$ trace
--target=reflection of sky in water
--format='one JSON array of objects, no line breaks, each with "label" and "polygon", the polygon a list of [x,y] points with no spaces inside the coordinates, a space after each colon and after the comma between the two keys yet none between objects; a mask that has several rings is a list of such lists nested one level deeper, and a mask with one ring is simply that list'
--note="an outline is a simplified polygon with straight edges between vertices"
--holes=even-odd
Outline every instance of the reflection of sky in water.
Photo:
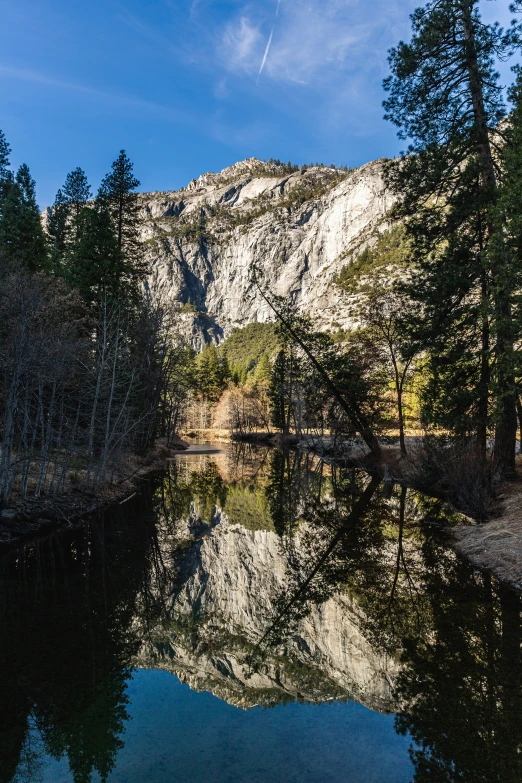
[{"label": "reflection of sky in water", "polygon": [[[167,672],[138,670],[129,684],[131,720],[126,724],[125,747],[118,753],[115,769],[108,780],[117,783],[230,783],[238,781],[253,783],[375,783],[407,783],[412,778],[412,767],[407,751],[409,740],[398,736],[393,729],[393,717],[379,714],[352,702],[317,705],[288,704],[271,709],[255,708],[245,712],[207,693],[195,693]],[[67,761],[48,763],[42,783],[64,783],[70,781]]]}]

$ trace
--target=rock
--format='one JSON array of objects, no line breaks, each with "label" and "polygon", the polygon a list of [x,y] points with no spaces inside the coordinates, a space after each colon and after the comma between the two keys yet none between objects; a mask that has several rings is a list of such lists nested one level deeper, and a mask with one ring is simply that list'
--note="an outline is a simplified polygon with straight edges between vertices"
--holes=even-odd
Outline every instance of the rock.
[{"label": "rock", "polygon": [[[171,606],[171,622],[163,622],[143,634],[143,643],[135,661],[138,666],[168,669],[195,690],[209,690],[219,697],[243,708],[255,706],[264,693],[274,704],[289,695],[319,702],[334,698],[355,698],[373,709],[386,711],[394,708],[393,685],[400,668],[398,662],[375,650],[364,634],[365,615],[352,597],[342,592],[311,608],[310,613],[298,621],[284,644],[268,650],[260,670],[253,673],[249,657],[261,635],[275,617],[277,602],[288,587],[287,554],[277,534],[266,530],[249,530],[230,522],[221,510],[217,509],[214,527],[187,550],[183,562],[173,569],[170,591],[164,580],[151,590],[161,592],[163,606]],[[168,563],[173,548],[168,526],[164,538],[160,528],[158,538],[163,563]],[[185,520],[187,537],[193,535],[198,521],[191,516]],[[293,544],[299,550],[299,538]]]},{"label": "rock", "polygon": [[340,172],[324,167],[313,167],[288,174],[281,167],[269,165],[252,158],[234,165],[217,174],[206,173],[179,192],[141,194],[142,235],[151,267],[150,286],[180,306],[190,301],[198,312],[182,311],[182,330],[197,349],[205,340],[222,341],[235,326],[246,326],[249,322],[275,320],[272,312],[251,281],[251,266],[256,263],[260,277],[273,293],[292,297],[300,310],[317,316],[321,329],[345,327],[351,322],[343,295],[334,283],[335,276],[388,226],[386,216],[394,200],[383,184],[384,159],[370,163],[353,172]]},{"label": "rock", "polygon": [[[141,235],[151,269],[148,285],[181,309],[179,329],[197,350],[209,340],[219,344],[236,326],[241,327],[255,321],[274,321],[274,316],[250,277],[254,261],[260,278],[274,294],[291,297],[300,311],[313,314],[320,328],[336,331],[340,326],[346,328],[352,322],[344,295],[334,283],[336,275],[367,246],[375,243],[379,233],[389,227],[387,216],[393,203],[393,195],[384,187],[383,174],[387,158],[368,163],[352,172],[344,172],[322,166],[304,167],[290,174],[281,166],[249,158],[219,172],[204,174],[179,191],[140,194]],[[43,224],[49,220],[49,208],[42,213]]]}]

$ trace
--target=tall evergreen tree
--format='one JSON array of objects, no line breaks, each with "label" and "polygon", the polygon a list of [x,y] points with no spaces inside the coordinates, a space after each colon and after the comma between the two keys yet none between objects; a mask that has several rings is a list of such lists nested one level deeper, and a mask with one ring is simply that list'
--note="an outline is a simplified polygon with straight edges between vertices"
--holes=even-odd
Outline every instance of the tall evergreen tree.
[{"label": "tall evergreen tree", "polygon": [[230,374],[226,355],[220,359],[216,347],[212,344],[206,346],[200,354],[197,361],[196,378],[196,382],[197,390],[201,393],[203,397],[213,402],[219,400]]},{"label": "tall evergreen tree", "polygon": [[117,240],[118,249],[125,259],[129,274],[137,283],[146,274],[147,266],[143,258],[143,250],[139,236],[139,213],[138,194],[135,192],[140,183],[133,174],[133,165],[123,149],[112,165],[111,171],[103,180],[99,189],[98,198],[105,203],[109,212]]},{"label": "tall evergreen tree", "polygon": [[47,231],[49,235],[51,244],[51,269],[60,275],[66,249],[66,241],[68,225],[68,211],[66,201],[62,189],[58,189],[53,206],[50,208],[47,223]]},{"label": "tall evergreen tree", "polygon": [[272,370],[272,365],[268,354],[265,350],[261,356],[254,373],[254,386],[260,390],[267,389],[270,385]]},{"label": "tall evergreen tree", "polygon": [[47,225],[47,229],[52,241],[51,256],[53,269],[62,275],[66,254],[72,252],[71,244],[79,240],[80,224],[79,217],[92,195],[91,190],[85,173],[81,168],[77,168],[67,175],[64,186],[58,190],[53,207],[51,209]]},{"label": "tall evergreen tree", "polygon": [[[0,203],[4,196],[7,184],[12,177],[12,172],[10,171],[9,164],[10,147],[2,130],[0,130]],[[1,202],[0,204],[0,212],[1,210]]]},{"label": "tall evergreen tree", "polygon": [[[502,184],[498,201],[493,216],[495,222],[496,230],[490,253],[495,259],[504,264],[504,273],[509,281],[509,289],[516,293],[511,303],[513,315],[515,341],[519,347],[522,335],[522,301],[520,295],[522,288],[522,110],[522,71],[516,67],[517,81],[509,93],[515,108],[510,115],[509,120],[504,126],[506,141],[502,150]],[[522,391],[522,353],[519,348],[515,353],[515,377],[517,388],[517,407],[522,438],[522,406],[520,402]]]},{"label": "tall evergreen tree", "polygon": [[289,404],[287,387],[288,381],[287,358],[285,349],[281,349],[276,356],[271,372],[268,394],[270,402],[270,416],[273,426],[280,430],[283,434],[287,434],[289,430],[288,411]]},{"label": "tall evergreen tree", "polygon": [[[497,405],[495,409],[495,465],[500,474],[513,474],[516,426],[514,386],[512,296],[502,260],[492,258],[486,251],[495,229],[490,215],[498,196],[499,173],[498,152],[501,139],[499,124],[505,115],[502,90],[495,68],[496,61],[512,53],[520,31],[516,24],[506,33],[497,25],[486,25],[480,17],[477,0],[432,0],[412,14],[413,37],[409,44],[402,42],[390,52],[391,75],[383,83],[390,96],[384,103],[385,117],[398,125],[400,138],[412,140],[406,154],[391,166],[388,179],[400,198],[396,214],[405,221],[419,275],[410,289],[411,295],[421,301],[422,320],[415,327],[415,338],[429,352],[435,386],[446,395],[456,430],[476,435],[482,457],[485,462],[492,372],[496,374]],[[492,346],[491,321],[495,340]]]},{"label": "tall evergreen tree", "polygon": [[106,295],[109,299],[126,298],[130,282],[127,276],[126,266],[114,233],[111,217],[103,202],[97,204],[92,208],[83,208],[76,219],[77,237],[68,255],[64,276],[70,286],[78,291],[87,304],[95,305]]},{"label": "tall evergreen tree", "polygon": [[70,207],[70,215],[73,220],[78,217],[81,211],[92,197],[92,192],[85,173],[80,167],[78,167],[68,174],[62,191],[65,202]]},{"label": "tall evergreen tree", "polygon": [[47,241],[41,222],[39,209],[36,200],[34,181],[26,164],[22,164],[18,170],[14,178],[8,178],[0,217],[0,250],[5,259],[20,265],[31,271],[37,271],[46,268],[48,258],[47,251]]}]

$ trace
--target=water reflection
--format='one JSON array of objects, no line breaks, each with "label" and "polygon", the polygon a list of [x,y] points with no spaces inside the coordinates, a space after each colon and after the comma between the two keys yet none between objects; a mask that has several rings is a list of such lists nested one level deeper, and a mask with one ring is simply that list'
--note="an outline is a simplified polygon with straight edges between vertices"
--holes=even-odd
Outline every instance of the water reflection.
[{"label": "water reflection", "polygon": [[463,564],[446,546],[442,529],[459,521],[438,502],[399,487],[385,489],[360,471],[333,468],[307,455],[242,447],[214,456],[182,456],[141,497],[75,531],[60,534],[4,557],[0,566],[0,664],[0,781],[37,780],[39,757],[68,758],[74,782],[86,783],[96,771],[102,780],[108,779],[123,745],[129,708],[126,685],[133,667],[168,670],[196,691],[209,691],[236,707],[272,706],[288,701],[321,702],[354,698],[375,711],[394,712],[397,732],[410,736],[415,783],[514,781],[522,779],[522,710],[520,598]]},{"label": "water reflection", "polygon": [[126,682],[129,676],[132,659],[139,649],[140,638],[130,631],[135,613],[137,595],[143,594],[150,571],[150,557],[154,540],[154,527],[150,512],[145,504],[138,503],[134,510],[140,513],[141,524],[133,525],[133,515],[122,511],[91,523],[73,533],[58,535],[20,550],[2,560],[0,600],[0,705],[0,781],[11,781],[18,766],[17,780],[37,780],[38,757],[43,752],[57,758],[67,755],[75,782],[89,781],[94,770],[105,780],[113,767],[116,754],[123,742],[120,737],[127,715]]}]

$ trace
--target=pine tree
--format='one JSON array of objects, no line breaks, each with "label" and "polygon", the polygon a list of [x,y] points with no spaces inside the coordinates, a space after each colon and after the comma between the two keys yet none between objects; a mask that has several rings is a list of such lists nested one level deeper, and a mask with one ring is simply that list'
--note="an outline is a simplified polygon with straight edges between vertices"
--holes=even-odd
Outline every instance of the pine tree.
[{"label": "pine tree", "polygon": [[287,384],[288,380],[287,375],[287,358],[285,350],[281,349],[275,359],[271,372],[268,394],[270,402],[270,417],[272,425],[278,429],[284,434],[288,434],[288,395]]},{"label": "pine tree", "polygon": [[223,388],[230,379],[232,375],[226,349],[224,349],[221,356],[220,363],[220,369],[221,381]]},{"label": "pine tree", "polygon": [[267,352],[265,351],[262,355],[258,363],[254,373],[254,386],[258,389],[268,389],[271,381],[272,371],[272,366]]},{"label": "pine tree", "polygon": [[50,208],[47,223],[47,231],[50,238],[51,246],[50,254],[51,256],[51,268],[55,274],[61,274],[61,269],[66,249],[66,241],[68,226],[68,210],[65,198],[62,189],[58,189],[53,206]]},{"label": "pine tree", "polygon": [[92,192],[85,173],[79,166],[67,175],[63,190],[64,201],[70,207],[70,216],[72,220],[77,219],[81,211],[92,197]]},{"label": "pine tree", "polygon": [[[506,112],[494,60],[510,55],[520,31],[516,25],[506,34],[496,25],[485,25],[480,18],[477,0],[433,0],[412,14],[413,37],[409,44],[402,42],[390,53],[391,74],[383,83],[390,96],[384,103],[385,117],[399,126],[399,137],[411,140],[406,155],[392,165],[387,178],[400,199],[395,215],[405,222],[418,272],[409,293],[421,302],[422,319],[415,325],[415,340],[429,352],[436,390],[446,396],[446,410],[452,410],[453,430],[476,435],[482,459],[485,463],[492,373],[497,370],[497,394],[495,456],[497,470],[503,474],[513,473],[516,423],[513,372],[513,330],[509,284],[500,261],[492,262],[486,251],[495,229],[490,216],[498,196],[498,149],[501,132],[498,127]],[[491,320],[495,323],[494,367],[491,366]],[[431,408],[435,419],[441,411]]]},{"label": "pine tree", "polygon": [[76,219],[77,231],[77,238],[68,256],[64,276],[70,287],[78,291],[85,302],[91,305],[96,305],[106,296],[111,300],[127,298],[131,283],[127,276],[127,268],[116,239],[110,214],[103,203],[98,203],[92,208],[83,208]]},{"label": "pine tree", "polygon": [[225,388],[227,380],[230,376],[230,372],[228,369],[228,360],[225,364],[220,358],[215,345],[211,344],[205,347],[199,356],[197,361],[196,382],[197,389],[204,398],[213,402],[217,402]]},{"label": "pine tree", "polygon": [[24,267],[30,271],[38,271],[46,268],[48,259],[46,237],[41,224],[39,209],[36,200],[34,181],[26,164],[22,164],[18,170],[14,178],[8,178],[0,216],[0,250],[4,258],[8,261]]},{"label": "pine tree", "polygon": [[9,157],[11,150],[4,133],[0,129],[0,214],[1,212],[1,201],[5,194],[5,190],[8,182],[12,179],[12,173],[9,167]]},{"label": "pine tree", "polygon": [[[510,97],[515,107],[505,127],[506,141],[502,150],[503,176],[498,202],[493,216],[497,230],[489,253],[504,264],[504,274],[509,277],[509,288],[519,293],[522,289],[522,109],[522,71],[516,67],[517,80],[510,92]],[[517,409],[522,436],[522,406],[519,399],[522,392],[522,354],[518,349],[515,355],[515,376],[517,388]],[[515,337],[519,344],[522,333],[522,303],[518,294],[512,301],[513,319],[516,326]]]},{"label": "pine tree", "polygon": [[138,195],[135,191],[140,184],[133,174],[133,165],[123,149],[112,165],[111,171],[104,179],[101,184],[98,195],[98,199],[104,202],[109,212],[117,240],[118,248],[124,259],[128,269],[128,275],[137,283],[147,274],[147,265],[143,258],[143,250],[139,235],[139,212]]},{"label": "pine tree", "polygon": [[66,262],[66,255],[72,252],[71,244],[79,240],[80,224],[79,219],[82,211],[86,206],[92,195],[86,176],[81,168],[77,168],[67,175],[64,187],[58,190],[53,207],[51,208],[47,226],[48,233],[51,238],[51,266],[55,273],[63,274],[63,267]]}]

